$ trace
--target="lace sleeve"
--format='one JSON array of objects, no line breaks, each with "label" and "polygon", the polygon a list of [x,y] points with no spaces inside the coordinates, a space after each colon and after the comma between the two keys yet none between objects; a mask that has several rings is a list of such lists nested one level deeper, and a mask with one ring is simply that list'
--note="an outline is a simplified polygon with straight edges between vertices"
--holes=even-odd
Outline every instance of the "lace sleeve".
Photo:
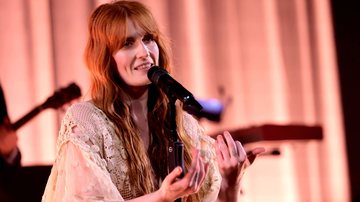
[{"label": "lace sleeve", "polygon": [[59,151],[56,161],[53,166],[43,197],[42,201],[74,201],[78,202],[87,201],[102,201],[106,202],[119,201],[124,201],[114,184],[112,182],[109,174],[94,161],[94,155],[90,152],[85,151],[71,141],[68,141],[63,144]]},{"label": "lace sleeve", "polygon": [[109,202],[114,201],[124,201],[123,198],[113,182],[106,167],[107,163],[104,157],[102,131],[103,125],[99,118],[95,114],[93,108],[86,102],[81,104],[76,104],[69,108],[62,121],[57,142],[57,150],[56,159],[49,177],[42,200],[43,202],[72,201],[76,202],[95,201]]}]

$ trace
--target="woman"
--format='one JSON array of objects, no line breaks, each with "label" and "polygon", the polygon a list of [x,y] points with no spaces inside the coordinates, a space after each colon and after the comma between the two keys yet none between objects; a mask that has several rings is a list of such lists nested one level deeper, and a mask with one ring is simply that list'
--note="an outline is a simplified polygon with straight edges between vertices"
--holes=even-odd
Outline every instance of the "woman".
[{"label": "woman", "polygon": [[43,196],[43,201],[173,201],[180,197],[187,201],[236,201],[240,190],[240,180],[244,170],[263,149],[254,149],[249,160],[240,143],[234,141],[226,131],[223,136],[218,137],[215,144],[211,138],[204,135],[196,120],[182,111],[180,106],[177,111],[178,133],[185,145],[185,152],[184,156],[186,171],[184,178],[178,179],[182,171],[180,167],[167,171],[167,150],[168,140],[163,128],[170,123],[166,118],[168,100],[165,94],[154,86],[147,77],[147,72],[153,64],[171,71],[170,50],[166,40],[161,34],[151,12],[139,2],[119,1],[102,5],[95,10],[90,18],[88,43],[85,52],[85,56],[92,80],[92,100],[74,105],[68,110],[63,120],[57,144],[57,156]]}]

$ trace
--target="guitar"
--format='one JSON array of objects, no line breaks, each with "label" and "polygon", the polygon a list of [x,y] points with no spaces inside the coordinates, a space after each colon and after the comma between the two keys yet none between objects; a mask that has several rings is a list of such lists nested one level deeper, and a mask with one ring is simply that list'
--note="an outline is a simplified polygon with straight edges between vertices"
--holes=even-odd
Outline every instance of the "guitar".
[{"label": "guitar", "polygon": [[52,96],[48,97],[46,101],[40,105],[35,107],[29,112],[21,118],[12,124],[11,126],[13,130],[17,130],[18,129],[42,111],[49,108],[57,109],[64,105],[65,104],[81,96],[81,89],[75,83],[71,83],[66,87],[56,90]]}]

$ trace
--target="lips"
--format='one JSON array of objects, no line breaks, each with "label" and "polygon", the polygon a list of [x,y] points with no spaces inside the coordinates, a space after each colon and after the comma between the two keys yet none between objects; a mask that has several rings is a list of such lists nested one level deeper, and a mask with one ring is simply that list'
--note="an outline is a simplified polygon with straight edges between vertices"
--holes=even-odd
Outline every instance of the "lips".
[{"label": "lips", "polygon": [[146,70],[150,69],[151,66],[152,68],[153,64],[149,62],[147,63],[143,63],[135,67],[134,70]]}]

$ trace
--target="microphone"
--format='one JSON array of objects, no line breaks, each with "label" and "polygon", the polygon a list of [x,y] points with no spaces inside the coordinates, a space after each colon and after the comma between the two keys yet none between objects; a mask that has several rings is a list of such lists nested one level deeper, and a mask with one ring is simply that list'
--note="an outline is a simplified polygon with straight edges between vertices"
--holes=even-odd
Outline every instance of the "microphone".
[{"label": "microphone", "polygon": [[147,75],[150,81],[163,91],[167,96],[172,96],[180,100],[184,104],[183,108],[189,113],[192,114],[198,112],[202,110],[202,106],[200,104],[194,97],[191,92],[190,92],[186,89],[178,82],[170,76],[168,72],[164,69],[157,66],[154,66],[149,69]]}]

